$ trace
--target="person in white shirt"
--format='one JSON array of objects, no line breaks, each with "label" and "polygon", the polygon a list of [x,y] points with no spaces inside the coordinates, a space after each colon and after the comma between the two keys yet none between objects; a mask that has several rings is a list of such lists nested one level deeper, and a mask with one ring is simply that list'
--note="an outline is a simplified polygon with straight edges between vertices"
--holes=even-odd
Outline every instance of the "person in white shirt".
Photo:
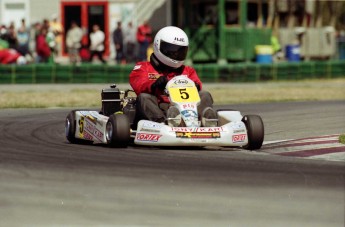
[{"label": "person in white shirt", "polygon": [[90,53],[91,51],[90,58],[90,62],[92,62],[94,56],[96,55],[99,59],[103,63],[105,64],[106,62],[103,57],[102,55],[104,51],[105,47],[104,46],[105,35],[103,31],[101,31],[99,25],[95,24],[94,26],[93,24],[93,31],[90,35]]},{"label": "person in white shirt", "polygon": [[79,50],[81,47],[81,41],[83,36],[83,32],[81,28],[79,27],[75,21],[72,21],[71,24],[71,28],[68,30],[66,38],[66,44],[68,51],[69,57],[72,64],[78,63],[80,59],[79,58]]},{"label": "person in white shirt", "polygon": [[132,63],[136,62],[137,43],[136,42],[136,28],[134,28],[132,22],[129,22],[127,28],[124,32],[125,53],[125,55],[127,64],[128,63]]}]

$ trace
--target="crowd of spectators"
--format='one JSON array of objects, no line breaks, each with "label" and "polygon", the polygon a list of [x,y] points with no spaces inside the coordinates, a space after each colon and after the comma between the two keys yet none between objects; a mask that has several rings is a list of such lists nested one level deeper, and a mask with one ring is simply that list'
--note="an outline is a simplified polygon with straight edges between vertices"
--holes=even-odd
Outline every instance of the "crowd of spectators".
[{"label": "crowd of spectators", "polygon": [[[117,26],[111,33],[111,41],[114,45],[115,59],[104,59],[105,43],[105,34],[98,24],[93,24],[90,32],[88,34],[76,21],[72,21],[69,27],[65,28],[58,22],[57,17],[53,15],[52,20],[44,19],[43,21],[34,23],[30,26],[27,25],[25,19],[22,19],[20,27],[16,28],[14,23],[7,25],[1,25],[0,32],[0,64],[16,64],[39,63],[55,63],[57,58],[62,56],[62,45],[65,45],[65,51],[68,55],[70,64],[78,64],[81,62],[93,62],[97,56],[99,61],[105,64],[109,61],[113,61],[117,64],[135,63],[137,61],[147,60],[147,52],[152,41],[152,30],[147,21],[135,28],[130,21],[124,29],[121,21],[117,22]],[[65,37],[65,43],[62,41]]]}]

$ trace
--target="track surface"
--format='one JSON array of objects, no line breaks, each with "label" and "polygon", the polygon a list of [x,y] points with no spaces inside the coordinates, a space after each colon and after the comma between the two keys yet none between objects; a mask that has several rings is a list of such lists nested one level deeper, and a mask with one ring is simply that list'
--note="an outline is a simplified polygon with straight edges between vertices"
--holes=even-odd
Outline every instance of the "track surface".
[{"label": "track surface", "polygon": [[[70,109],[31,109],[27,110],[0,110],[0,226],[49,226],[53,225],[84,226],[125,226],[302,226],[345,226],[345,162],[337,161],[314,160],[233,149],[220,150],[216,149],[185,149],[179,150],[142,147],[130,147],[126,149],[112,149],[104,146],[94,145],[90,146],[69,144],[64,138],[64,120]],[[265,141],[294,139],[344,133],[345,127],[345,102],[317,102],[235,105],[227,108],[238,109],[244,114],[258,114],[262,116],[266,129]]]}]

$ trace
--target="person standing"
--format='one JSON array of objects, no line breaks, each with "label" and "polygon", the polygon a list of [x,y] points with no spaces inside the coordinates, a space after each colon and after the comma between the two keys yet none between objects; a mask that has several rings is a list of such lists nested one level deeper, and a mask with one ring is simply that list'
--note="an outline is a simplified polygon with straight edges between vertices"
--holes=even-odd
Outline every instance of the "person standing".
[{"label": "person standing", "polygon": [[12,49],[17,49],[18,46],[17,33],[15,29],[15,26],[14,22],[11,22],[7,32],[8,32],[8,40],[7,40],[9,44],[9,48]]},{"label": "person standing", "polygon": [[52,20],[50,23],[50,30],[53,32],[54,36],[55,45],[54,52],[57,56],[60,56],[61,54],[62,46],[62,42],[64,30],[63,25],[58,21],[58,17],[57,14],[53,14],[52,16]]},{"label": "person standing", "polygon": [[46,37],[46,41],[50,49],[50,55],[47,62],[52,64],[55,63],[55,58],[54,53],[56,53],[56,46],[55,35],[53,31],[50,26],[50,23],[48,19],[44,19],[43,21],[43,25],[42,26],[47,32],[45,36]]},{"label": "person standing", "polygon": [[116,57],[115,59],[118,65],[119,64],[124,63],[123,44],[123,39],[122,24],[120,20],[117,24],[117,28],[113,31],[112,37],[113,39],[113,43],[115,47],[116,53]]},{"label": "person standing", "polygon": [[107,63],[106,62],[103,58],[102,54],[103,54],[105,47],[104,48],[105,35],[103,31],[101,31],[99,25],[95,24],[93,26],[93,30],[90,35],[90,57],[89,61],[92,62],[94,56],[96,55],[103,64]]},{"label": "person standing", "polygon": [[18,51],[21,55],[25,56],[28,54],[30,54],[29,48],[30,36],[30,32],[26,25],[25,20],[26,19],[22,19],[21,22],[21,26],[18,30],[17,34],[18,46]]},{"label": "person standing", "polygon": [[147,20],[145,20],[143,24],[138,27],[137,32],[137,40],[139,44],[139,53],[138,60],[141,61],[146,61],[147,59],[147,50],[152,40],[152,30]]},{"label": "person standing", "polygon": [[136,31],[134,27],[133,26],[132,22],[129,22],[127,27],[125,31],[124,32],[124,43],[126,63],[134,63],[136,60]]},{"label": "person standing", "polygon": [[66,45],[68,50],[69,58],[71,63],[74,64],[79,62],[79,50],[81,47],[81,42],[83,34],[83,32],[82,30],[75,21],[71,21],[71,26],[67,33],[66,40]]},{"label": "person standing", "polygon": [[40,31],[40,33],[36,38],[36,50],[38,58],[38,60],[37,61],[41,63],[47,63],[51,55],[51,49],[48,44],[46,38],[48,31],[46,27],[42,27]]}]

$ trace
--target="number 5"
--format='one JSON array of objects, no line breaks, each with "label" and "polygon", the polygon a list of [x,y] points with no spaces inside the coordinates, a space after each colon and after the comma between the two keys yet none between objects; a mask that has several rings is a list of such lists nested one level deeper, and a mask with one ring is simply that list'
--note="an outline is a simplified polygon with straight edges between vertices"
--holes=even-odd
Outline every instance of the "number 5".
[{"label": "number 5", "polygon": [[189,99],[189,94],[186,92],[186,88],[182,89],[179,89],[180,95],[181,93],[181,98],[184,99]]}]

